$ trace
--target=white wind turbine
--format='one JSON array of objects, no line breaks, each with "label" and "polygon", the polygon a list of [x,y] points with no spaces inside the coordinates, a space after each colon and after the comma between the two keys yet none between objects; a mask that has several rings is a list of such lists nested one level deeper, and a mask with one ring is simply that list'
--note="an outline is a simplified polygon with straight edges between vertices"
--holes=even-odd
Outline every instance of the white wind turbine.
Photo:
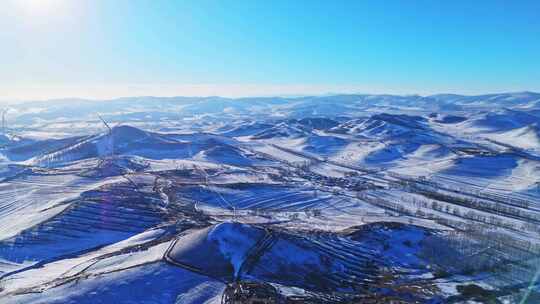
[{"label": "white wind turbine", "polygon": [[114,157],[114,140],[113,131],[112,129],[107,122],[103,119],[101,115],[97,114],[99,118],[108,130],[107,136],[109,141],[110,148],[109,153],[110,151],[110,158],[113,159]]},{"label": "white wind turbine", "polygon": [[6,133],[7,126],[6,115],[9,110],[9,109],[6,108],[1,110],[2,120],[2,131],[3,135],[6,135],[7,131]]}]

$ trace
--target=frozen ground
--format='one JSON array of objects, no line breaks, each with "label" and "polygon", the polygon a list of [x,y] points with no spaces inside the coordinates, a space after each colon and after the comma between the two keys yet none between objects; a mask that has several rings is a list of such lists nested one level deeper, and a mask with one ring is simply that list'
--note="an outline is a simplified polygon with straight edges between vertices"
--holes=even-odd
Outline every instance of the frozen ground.
[{"label": "frozen ground", "polygon": [[[444,95],[424,96],[357,95],[293,98],[259,98],[236,100],[221,98],[146,98],[106,101],[55,101],[13,106],[8,117],[9,129],[0,139],[0,303],[220,303],[223,292],[234,281],[268,283],[275,287],[282,299],[294,297],[308,303],[388,303],[399,300],[408,303],[539,303],[540,236],[540,94],[526,92],[475,96]],[[97,118],[97,112],[110,123],[111,131]]]}]

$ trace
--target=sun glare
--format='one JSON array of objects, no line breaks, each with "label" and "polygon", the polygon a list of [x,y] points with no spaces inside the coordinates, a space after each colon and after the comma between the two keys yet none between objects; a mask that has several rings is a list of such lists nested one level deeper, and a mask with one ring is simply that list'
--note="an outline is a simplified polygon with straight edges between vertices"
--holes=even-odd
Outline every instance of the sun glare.
[{"label": "sun glare", "polygon": [[66,0],[17,0],[16,2],[21,9],[30,14],[37,15],[48,15],[57,13],[61,9],[65,6]]}]

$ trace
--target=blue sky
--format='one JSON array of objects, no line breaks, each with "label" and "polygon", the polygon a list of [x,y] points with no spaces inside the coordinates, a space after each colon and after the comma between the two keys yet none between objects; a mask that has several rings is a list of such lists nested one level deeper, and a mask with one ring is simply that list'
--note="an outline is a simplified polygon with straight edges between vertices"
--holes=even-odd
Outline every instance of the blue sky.
[{"label": "blue sky", "polygon": [[60,0],[4,0],[0,13],[0,99],[37,99],[73,96],[100,98],[134,95],[216,95],[233,96],[295,94],[319,94],[327,92],[395,93],[403,94],[449,92],[470,94],[505,91],[540,90],[540,1],[345,1],[224,1]]}]

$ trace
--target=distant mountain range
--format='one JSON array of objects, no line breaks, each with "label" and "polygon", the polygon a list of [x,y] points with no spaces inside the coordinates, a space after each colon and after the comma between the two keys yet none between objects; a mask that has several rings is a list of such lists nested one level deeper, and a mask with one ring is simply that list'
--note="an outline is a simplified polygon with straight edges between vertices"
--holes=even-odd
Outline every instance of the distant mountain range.
[{"label": "distant mountain range", "polygon": [[534,115],[540,115],[540,93],[528,92],[518,92],[469,96],[450,94],[441,94],[426,96],[412,95],[408,96],[388,95],[348,95],[312,96],[288,98],[278,97],[227,98],[219,97],[133,97],[105,100],[65,99],[27,102],[9,106],[8,119],[12,125],[22,126],[53,121],[88,120],[96,119],[96,112],[113,121],[153,121],[176,120],[188,117],[204,117],[211,120],[217,116],[221,119],[233,119],[248,115],[253,118],[290,118],[356,116],[363,111],[378,112],[407,111],[412,113],[419,112],[441,112],[478,111],[497,108],[509,108],[527,112]]}]

